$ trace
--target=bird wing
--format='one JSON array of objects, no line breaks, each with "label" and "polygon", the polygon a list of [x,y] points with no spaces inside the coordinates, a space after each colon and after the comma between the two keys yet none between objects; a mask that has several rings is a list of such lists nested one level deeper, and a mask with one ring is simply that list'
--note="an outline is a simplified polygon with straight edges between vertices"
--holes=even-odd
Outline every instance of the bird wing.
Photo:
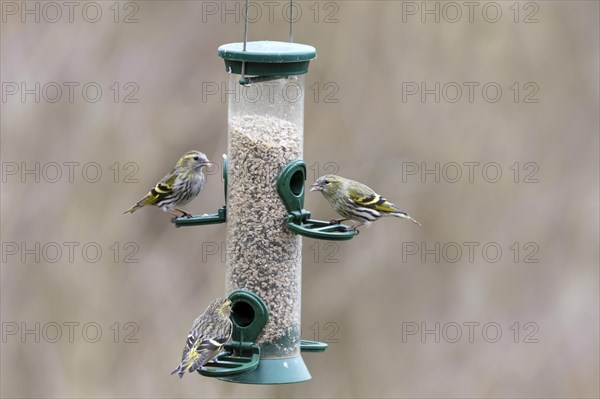
[{"label": "bird wing", "polygon": [[185,346],[182,355],[181,365],[170,374],[178,373],[181,378],[186,371],[191,372],[195,371],[203,366],[220,352],[224,344],[230,339],[232,332],[232,322],[227,318],[210,317],[210,315],[202,314],[194,322],[192,328],[187,337]]},{"label": "bird wing", "polygon": [[198,359],[194,361],[192,369],[195,370],[203,366],[220,352],[224,344],[229,340],[230,336],[228,335],[220,335],[220,336],[208,338],[201,341],[197,346],[196,350],[198,354]]},{"label": "bird wing", "polygon": [[142,199],[126,212],[132,212],[146,205],[155,204],[160,201],[166,196],[170,195],[173,189],[177,176],[174,169],[171,173],[167,175],[156,184]]},{"label": "bird wing", "polygon": [[213,337],[201,341],[198,346],[198,351],[207,351],[212,352],[220,350],[224,344],[228,341],[229,337],[222,335],[223,336]]},{"label": "bird wing", "polygon": [[349,198],[357,204],[363,206],[367,206],[377,201],[378,196],[372,189],[365,185],[361,183],[352,181],[348,186],[348,194]]},{"label": "bird wing", "polygon": [[177,176],[174,169],[171,173],[167,175],[156,184],[154,188],[152,188],[143,201],[147,204],[154,204],[158,202],[167,196],[171,194],[176,180]]},{"label": "bird wing", "polygon": [[157,183],[154,189],[160,194],[166,194],[172,191],[178,176],[174,168],[172,171]]},{"label": "bird wing", "polygon": [[191,351],[195,353],[199,350],[198,346],[202,343],[203,339],[201,335],[202,329],[199,325],[207,322],[206,318],[204,314],[202,314],[195,319],[193,323],[192,327],[187,337],[186,342],[182,355],[182,361],[186,361]]},{"label": "bird wing", "polygon": [[376,210],[380,212],[387,213],[403,212],[403,211],[367,186],[356,181],[355,184],[348,190],[350,199],[357,205],[363,207]]},{"label": "bird wing", "polygon": [[[203,315],[194,322],[193,328],[188,337],[188,347],[192,348],[191,343],[195,350],[201,357],[194,362],[201,366],[209,360],[220,351],[224,344],[230,339],[232,332],[232,324],[230,320],[226,318],[214,317],[207,317]],[[212,326],[212,331],[206,335],[201,333],[206,329],[202,326]]]}]

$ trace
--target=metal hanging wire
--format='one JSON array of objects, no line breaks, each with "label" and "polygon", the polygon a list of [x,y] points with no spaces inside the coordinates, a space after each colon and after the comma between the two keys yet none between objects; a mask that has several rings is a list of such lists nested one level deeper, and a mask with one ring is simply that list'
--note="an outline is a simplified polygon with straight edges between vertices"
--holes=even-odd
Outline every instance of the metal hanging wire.
[{"label": "metal hanging wire", "polygon": [[[245,8],[244,29],[244,33],[243,52],[247,51],[248,31],[248,16],[249,0],[245,0]],[[242,64],[241,77],[242,82],[246,79],[245,76],[245,61],[243,61]]]},{"label": "metal hanging wire", "polygon": [[[264,81],[273,80],[281,77],[261,77],[247,78],[245,73],[246,71],[246,62],[242,60],[241,72],[241,76],[240,83],[244,85],[248,85],[252,83],[258,83]],[[244,11],[245,9],[244,24],[244,31],[243,52],[247,51],[248,33],[248,19],[249,0],[245,0],[245,4]],[[289,42],[293,43],[294,12],[294,0],[290,0],[290,15],[289,38]]]},{"label": "metal hanging wire", "polygon": [[290,23],[289,38],[289,42],[292,43],[293,43],[293,20],[294,0],[290,0]]}]

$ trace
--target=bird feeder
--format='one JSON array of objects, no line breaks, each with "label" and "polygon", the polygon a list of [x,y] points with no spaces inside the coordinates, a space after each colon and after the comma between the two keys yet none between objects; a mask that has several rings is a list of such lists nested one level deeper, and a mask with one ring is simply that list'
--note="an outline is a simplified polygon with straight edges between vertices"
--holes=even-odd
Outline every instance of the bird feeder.
[{"label": "bird feeder", "polygon": [[330,240],[349,240],[357,233],[345,225],[310,219],[310,212],[304,209],[306,167],[303,159],[304,80],[310,61],[316,58],[316,50],[311,46],[289,42],[262,41],[250,42],[219,46],[218,54],[224,61],[229,77],[228,104],[228,153],[224,162],[225,204],[216,214],[175,219],[177,227],[226,222],[226,291],[232,302],[233,335],[231,341],[225,345],[225,351],[199,370],[200,374],[233,382],[259,384],[274,384],[300,382],[311,378],[300,352],[322,352],[328,347],[324,343],[301,340],[301,300],[302,236]]},{"label": "bird feeder", "polygon": [[[301,356],[302,343],[300,338],[302,237],[288,228],[289,210],[279,193],[286,192],[295,199],[303,198],[306,169],[301,161],[303,154],[303,130],[304,78],[310,62],[316,55],[315,48],[300,44],[264,41],[247,43],[244,51],[242,42],[221,46],[218,53],[225,61],[230,87],[239,87],[228,99],[228,125],[229,129],[227,179],[227,252],[226,291],[234,297],[240,292],[252,293],[253,299],[234,302],[233,314],[234,330],[251,326],[263,307],[268,310],[268,319],[258,321],[262,327],[247,334],[241,346],[255,345],[259,347],[260,358],[255,370],[220,377],[229,381],[249,383],[290,383],[311,379]],[[304,346],[314,350],[325,349],[327,345],[305,342]],[[233,342],[242,336],[238,333]]]}]

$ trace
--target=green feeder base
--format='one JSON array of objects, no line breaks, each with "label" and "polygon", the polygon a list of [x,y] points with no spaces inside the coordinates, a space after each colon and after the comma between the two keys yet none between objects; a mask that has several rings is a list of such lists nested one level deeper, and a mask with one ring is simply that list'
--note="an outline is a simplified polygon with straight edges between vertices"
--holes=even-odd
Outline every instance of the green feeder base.
[{"label": "green feeder base", "polygon": [[295,357],[279,359],[261,359],[257,368],[252,371],[218,378],[222,380],[230,382],[252,384],[280,384],[295,383],[310,380],[311,376],[301,356],[299,355]]}]

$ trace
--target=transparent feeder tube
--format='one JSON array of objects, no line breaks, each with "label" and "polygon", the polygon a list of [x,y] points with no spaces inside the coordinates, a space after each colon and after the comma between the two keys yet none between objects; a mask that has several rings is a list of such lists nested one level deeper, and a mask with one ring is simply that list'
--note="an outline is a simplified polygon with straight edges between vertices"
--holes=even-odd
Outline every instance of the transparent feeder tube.
[{"label": "transparent feeder tube", "polygon": [[290,162],[303,157],[303,134],[304,74],[271,80],[244,86],[239,84],[240,75],[230,72],[228,100],[228,173],[226,290],[228,294],[241,289],[248,290],[260,296],[266,304],[269,312],[269,319],[257,341],[261,348],[261,359],[294,357],[300,354],[301,276],[301,237],[291,232],[285,223],[288,212],[277,192],[276,181],[281,170]]}]

